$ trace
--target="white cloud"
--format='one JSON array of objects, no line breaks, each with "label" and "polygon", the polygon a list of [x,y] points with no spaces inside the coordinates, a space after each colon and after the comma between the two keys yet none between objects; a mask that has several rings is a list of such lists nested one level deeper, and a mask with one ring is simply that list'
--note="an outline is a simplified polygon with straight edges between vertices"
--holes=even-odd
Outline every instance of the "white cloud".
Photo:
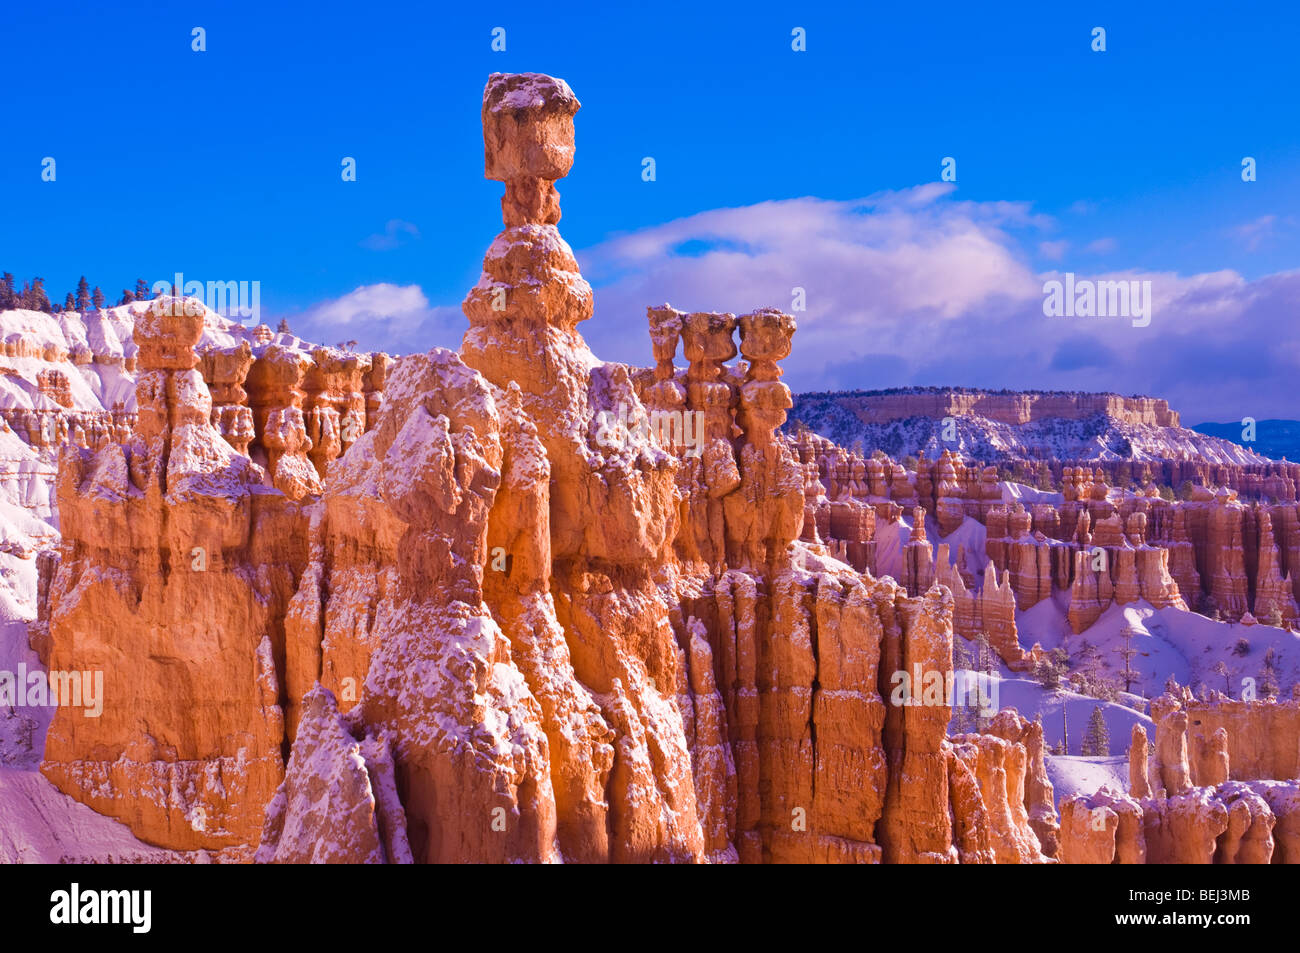
[{"label": "white cloud", "polygon": [[348,325],[378,318],[387,318],[416,316],[428,308],[428,300],[418,285],[401,286],[388,283],[360,286],[342,297],[325,302],[312,308],[308,313],[310,320],[323,325]]},{"label": "white cloud", "polygon": [[1256,251],[1265,243],[1275,236],[1278,220],[1276,215],[1266,214],[1250,222],[1229,229],[1229,234],[1236,239],[1250,252]]},{"label": "white cloud", "polygon": [[387,221],[383,234],[372,234],[359,243],[362,247],[375,251],[385,251],[394,249],[402,246],[408,238],[418,239],[420,235],[418,227],[412,223],[397,219]]},{"label": "white cloud", "polygon": [[[708,211],[606,240],[577,254],[585,275],[596,286],[596,316],[579,326],[598,357],[645,366],[652,362],[644,309],[667,302],[683,310],[747,311],[768,305],[790,310],[795,287],[804,289],[808,310],[798,312],[793,354],[782,363],[786,382],[797,391],[924,385],[964,385],[1016,389],[1105,390],[1166,396],[1187,422],[1295,416],[1292,383],[1300,370],[1300,270],[1249,281],[1233,271],[1183,275],[1133,269],[1078,278],[1151,280],[1154,306],[1150,326],[1137,328],[1126,318],[1045,318],[1042,281],[1028,260],[1055,222],[1022,203],[955,202],[950,186],[930,185],[846,202],[804,198]],[[316,306],[292,322],[297,333],[310,340],[358,339],[364,347],[400,354],[441,346],[458,348],[467,323],[457,305],[431,306],[419,285],[367,285]]]},{"label": "white cloud", "polygon": [[386,351],[392,355],[429,350],[433,345],[458,349],[466,324],[458,306],[431,306],[420,286],[379,283],[359,287],[340,297],[319,303],[291,321],[295,334],[307,340],[335,343],[340,335],[357,340],[364,349]]},{"label": "white cloud", "polygon": [[1069,242],[1064,240],[1040,242],[1038,247],[1039,253],[1043,258],[1053,261],[1060,261],[1064,256],[1069,247]]},{"label": "white cloud", "polygon": [[[1057,224],[1025,204],[953,202],[947,187],[928,187],[840,202],[808,198],[708,211],[607,240],[577,255],[596,292],[595,317],[579,327],[599,357],[642,365],[651,362],[644,308],[666,302],[684,310],[746,311],[768,305],[790,310],[795,286],[806,291],[807,310],[795,314],[798,324],[792,355],[782,363],[786,380],[795,391],[948,384],[1011,388],[1105,390],[1166,396],[1188,421],[1295,415],[1289,384],[1300,370],[1300,271],[1249,281],[1231,270],[1187,276],[1134,270],[1077,277],[1151,280],[1155,307],[1150,326],[1140,329],[1124,318],[1045,318],[1041,275],[1028,266],[1026,248],[1039,248],[1039,233]],[[1107,248],[1103,239],[1093,243],[1094,252]]]},{"label": "white cloud", "polygon": [[934,336],[955,333],[951,325],[974,313],[1004,309],[1008,300],[1026,303],[1041,299],[1041,286],[1004,229],[1043,226],[1047,222],[1020,203],[943,202],[951,187],[933,185],[846,202],[805,198],[702,213],[611,240],[577,254],[586,275],[597,284],[596,317],[581,328],[599,355],[621,360],[644,361],[649,348],[644,329],[644,307],[667,300],[679,309],[745,311],[768,305],[790,309],[794,287],[805,289],[808,310],[796,314],[800,327],[787,369],[806,388],[817,386],[829,359],[844,359],[855,352],[924,353],[934,348]]}]

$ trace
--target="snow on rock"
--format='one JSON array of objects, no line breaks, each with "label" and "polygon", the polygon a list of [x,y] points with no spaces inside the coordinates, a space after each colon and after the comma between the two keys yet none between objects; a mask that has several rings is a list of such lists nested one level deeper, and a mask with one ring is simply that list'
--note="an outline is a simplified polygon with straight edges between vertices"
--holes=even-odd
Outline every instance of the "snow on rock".
[{"label": "snow on rock", "polygon": [[1010,481],[1002,481],[998,483],[1000,489],[1002,501],[1006,503],[1020,502],[1025,504],[1040,503],[1047,503],[1059,506],[1064,502],[1063,493],[1046,491]]},{"label": "snow on rock", "polygon": [[[53,711],[45,705],[26,705],[25,693],[21,704],[0,704],[0,767],[34,770],[43,755],[45,736]],[[18,686],[18,675],[23,672],[44,672],[44,668],[28,644],[26,621],[15,611],[17,607],[0,593],[0,616],[11,616],[0,623],[0,672],[11,673],[17,690],[26,693],[26,684]]]},{"label": "snow on rock", "polygon": [[[989,561],[986,551],[986,542],[987,528],[977,520],[966,516],[957,529],[947,536],[939,536],[937,530],[931,520],[927,520],[927,534],[933,543],[947,543],[949,547],[949,554],[955,565],[959,548],[965,553],[965,569],[977,577],[982,574]],[[933,527],[935,532],[930,532]]]},{"label": "snow on rock", "polygon": [[297,735],[284,780],[268,807],[263,834],[255,858],[257,863],[410,863],[404,811],[396,800],[388,742],[370,736],[360,743],[349,734],[332,693],[318,685],[304,697]]},{"label": "snow on rock", "polygon": [[1104,757],[1058,756],[1049,755],[1047,759],[1048,773],[1053,785],[1058,812],[1064,802],[1077,795],[1086,795],[1106,787],[1122,792],[1128,791],[1128,755],[1112,755]]},{"label": "snow on rock", "polygon": [[60,792],[38,772],[0,768],[0,863],[147,863],[200,862],[211,858],[154,847],[135,838],[126,826],[87,807]]},{"label": "snow on rock", "polygon": [[1094,624],[1078,635],[1072,634],[1062,606],[1064,593],[1058,592],[1026,611],[1017,612],[1017,627],[1023,644],[1041,643],[1045,649],[1064,648],[1075,658],[1084,650],[1085,643],[1095,650],[1102,666],[1114,677],[1122,676],[1126,632],[1129,647],[1137,651],[1129,666],[1135,677],[1130,687],[1149,697],[1162,691],[1166,680],[1172,676],[1182,685],[1197,687],[1201,685],[1239,697],[1249,677],[1259,682],[1270,649],[1278,685],[1289,686],[1300,680],[1300,634],[1267,625],[1223,622],[1172,606],[1157,610],[1143,599],[1123,606],[1110,605]]}]

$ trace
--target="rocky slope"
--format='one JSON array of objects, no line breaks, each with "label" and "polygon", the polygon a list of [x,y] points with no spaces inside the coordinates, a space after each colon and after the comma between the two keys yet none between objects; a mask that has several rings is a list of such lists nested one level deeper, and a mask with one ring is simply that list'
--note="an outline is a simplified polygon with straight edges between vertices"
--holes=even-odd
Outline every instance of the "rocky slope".
[{"label": "rocky slope", "polygon": [[[1251,446],[1255,451],[1273,459],[1300,460],[1300,420],[1262,419],[1254,422],[1254,441]],[[1231,441],[1242,441],[1245,428],[1240,420],[1222,423],[1208,422],[1194,425],[1192,429],[1207,435]]]}]

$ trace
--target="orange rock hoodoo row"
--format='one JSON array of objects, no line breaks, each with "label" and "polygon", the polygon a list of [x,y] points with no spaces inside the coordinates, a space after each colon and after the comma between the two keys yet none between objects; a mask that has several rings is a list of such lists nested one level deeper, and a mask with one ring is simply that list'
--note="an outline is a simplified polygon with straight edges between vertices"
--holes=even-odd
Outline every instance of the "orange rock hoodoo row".
[{"label": "orange rock hoodoo row", "polygon": [[[1074,632],[1083,632],[1112,604],[1124,605],[1143,599],[1156,608],[1171,606],[1215,613],[1226,620],[1270,619],[1276,623],[1300,623],[1300,506],[1293,502],[1244,504],[1234,490],[1195,488],[1191,500],[1166,501],[1151,486],[1145,493],[1116,496],[1100,469],[1064,468],[1060,503],[1003,502],[995,468],[969,464],[948,450],[933,462],[921,456],[913,475],[881,454],[869,459],[805,430],[788,437],[805,469],[806,520],[802,538],[863,571],[879,572],[876,556],[880,537],[906,515],[912,516],[912,539],[905,546],[899,581],[914,593],[929,583],[933,548],[919,528],[916,507],[940,541],[971,521],[983,527],[983,552],[973,554],[995,586],[990,588],[967,564],[972,555],[941,541],[933,575],[957,597],[957,632],[968,638],[987,633],[1008,665],[1022,667],[1025,655],[1014,639],[1014,609],[1026,610],[1056,592],[1069,592],[1068,617]],[[995,600],[1005,584],[1014,592],[1014,605],[996,610],[993,621],[975,600],[982,591]]]},{"label": "orange rock hoodoo row", "polygon": [[1300,863],[1300,784],[1297,760],[1300,755],[1300,700],[1236,702],[1220,695],[1199,702],[1185,688],[1152,701],[1157,736],[1149,748],[1145,732],[1135,725],[1129,756],[1130,791],[1126,794],[1107,787],[1092,795],[1076,795],[1061,804],[1060,858],[1063,863],[1159,863],[1236,864]]}]

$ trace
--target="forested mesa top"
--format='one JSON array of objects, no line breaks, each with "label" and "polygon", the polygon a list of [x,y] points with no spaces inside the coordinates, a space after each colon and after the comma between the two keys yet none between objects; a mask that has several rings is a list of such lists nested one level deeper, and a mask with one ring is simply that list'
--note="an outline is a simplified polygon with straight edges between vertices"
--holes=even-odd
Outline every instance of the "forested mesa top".
[{"label": "forested mesa top", "polygon": [[1125,396],[1109,393],[1030,391],[991,391],[969,388],[907,388],[873,391],[852,391],[800,394],[800,402],[819,399],[834,400],[867,422],[881,422],[918,416],[936,418],[971,415],[1010,424],[1022,424],[1049,418],[1081,419],[1100,413],[1128,423],[1170,427],[1180,427],[1179,414],[1169,408],[1168,400],[1137,395]]}]

